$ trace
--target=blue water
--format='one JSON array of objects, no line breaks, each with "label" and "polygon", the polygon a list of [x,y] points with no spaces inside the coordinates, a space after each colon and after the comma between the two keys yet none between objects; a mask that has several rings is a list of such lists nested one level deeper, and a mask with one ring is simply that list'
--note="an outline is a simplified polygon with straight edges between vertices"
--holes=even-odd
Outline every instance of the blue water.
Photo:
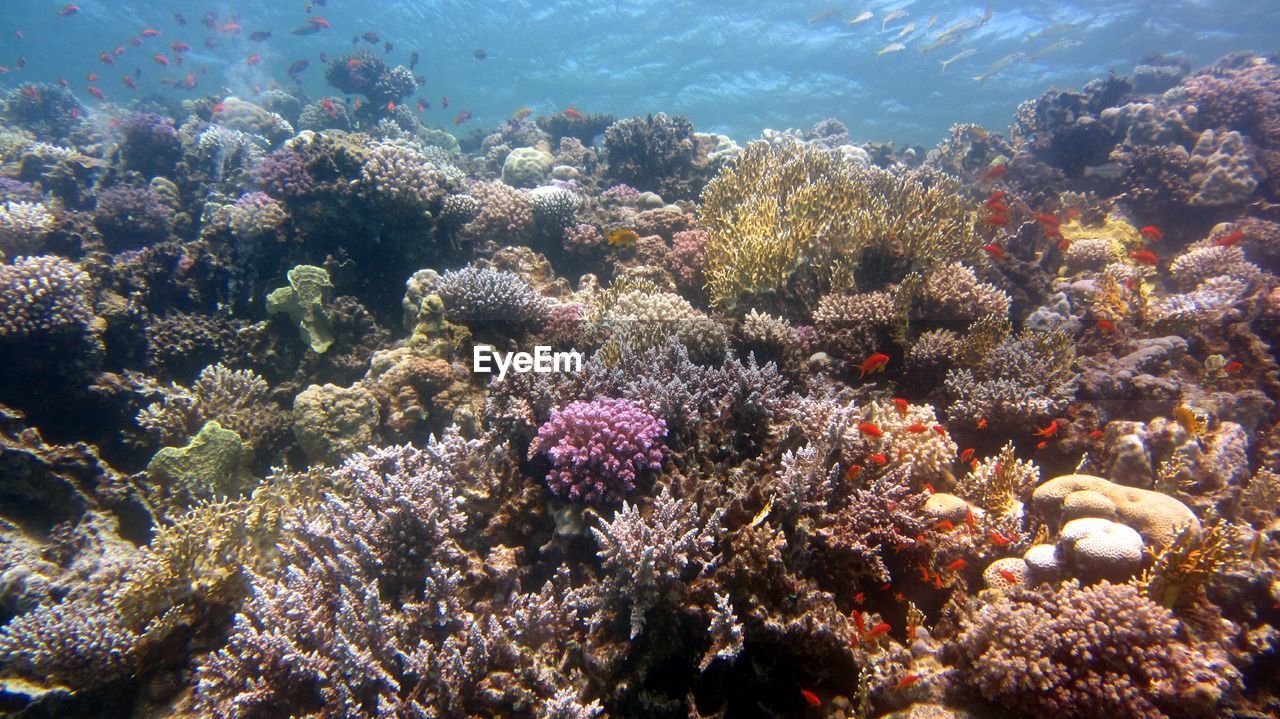
[{"label": "blue water", "polygon": [[[963,2],[782,3],[711,1],[395,2],[332,0],[307,12],[305,0],[253,4],[83,0],[75,16],[58,17],[65,3],[48,0],[5,0],[0,27],[0,63],[12,71],[0,76],[0,88],[65,78],[82,98],[90,71],[111,102],[126,102],[132,95],[120,78],[141,68],[137,97],[152,92],[184,97],[227,90],[246,97],[274,82],[291,85],[284,69],[299,58],[311,61],[301,83],[312,97],[333,93],[324,82],[320,52],[332,59],[356,48],[372,50],[393,64],[406,64],[413,50],[421,54],[417,71],[427,79],[417,96],[431,103],[425,121],[455,130],[452,120],[461,109],[473,113],[475,126],[492,126],[522,106],[546,115],[568,107],[624,117],[658,111],[688,115],[699,131],[723,132],[743,142],[766,128],[804,127],[829,116],[846,122],[854,139],[934,145],[954,122],[974,122],[996,130],[1007,127],[1018,104],[1052,86],[1076,87],[1111,70],[1127,74],[1147,52],[1175,54],[1200,67],[1233,50],[1274,51],[1280,32],[1280,3],[1264,0],[1181,2],[992,2],[990,21],[964,34],[961,41],[922,56],[921,49],[953,24],[981,16],[987,6]],[[1021,51],[1031,56],[1058,40],[1080,41],[1031,61],[1018,61],[983,84],[974,79],[1001,58]],[[192,46],[183,65],[163,68],[151,60],[177,39]],[[222,22],[237,17],[241,33],[209,32],[200,19],[209,10]],[[324,17],[332,27],[307,37],[289,34],[312,17]],[[199,84],[193,92],[161,85],[162,76],[179,81],[195,70]],[[876,57],[911,22],[918,27],[902,40],[907,49]],[[136,48],[127,42],[147,26],[162,32]],[[1026,37],[1060,22],[1073,27],[1033,41]],[[939,62],[971,48],[977,52],[942,72]],[[99,52],[125,47],[114,67],[100,63]],[[249,33],[269,29],[274,37],[264,42],[250,42]],[[867,9],[873,19],[848,28],[846,22]],[[367,31],[381,36],[377,45],[351,39]],[[880,29],[888,12],[901,9],[908,14]],[[260,65],[245,65],[254,52],[262,57]],[[24,70],[13,71],[19,57],[28,60]],[[217,49],[204,47],[209,36],[217,39]],[[175,11],[187,19],[185,27],[175,22]],[[384,56],[382,41],[395,46]]]}]

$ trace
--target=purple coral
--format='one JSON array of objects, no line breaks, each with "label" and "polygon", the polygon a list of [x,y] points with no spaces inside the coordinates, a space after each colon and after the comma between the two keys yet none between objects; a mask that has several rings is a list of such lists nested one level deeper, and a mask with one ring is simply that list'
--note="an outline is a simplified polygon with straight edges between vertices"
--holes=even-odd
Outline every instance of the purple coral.
[{"label": "purple coral", "polygon": [[634,489],[637,473],[646,469],[660,470],[668,448],[662,440],[666,432],[665,421],[651,415],[634,401],[601,397],[589,402],[575,402],[552,412],[551,419],[542,426],[530,448],[530,457],[544,452],[553,465],[545,480],[552,491],[571,500],[592,502],[615,502]]},{"label": "purple coral", "polygon": [[125,119],[121,125],[124,137],[120,147],[121,156],[127,166],[150,177],[170,171],[182,154],[182,146],[172,119],[153,113],[136,113]]},{"label": "purple coral", "polygon": [[150,189],[129,187],[117,187],[104,191],[99,195],[94,213],[94,223],[112,249],[128,249],[167,239],[173,220],[173,210],[163,203],[159,195]]},{"label": "purple coral", "polygon": [[300,156],[294,150],[285,148],[274,152],[252,170],[254,178],[270,195],[282,198],[298,197],[311,192],[315,186],[315,181],[306,168]]},{"label": "purple coral", "polygon": [[1022,592],[1003,598],[970,616],[956,644],[961,682],[978,690],[985,698],[1023,715],[1094,717],[1108,716],[1141,718],[1208,713],[1239,675],[1224,659],[1205,654],[1181,640],[1182,626],[1170,611],[1153,602],[1135,586],[1104,583],[1084,588],[1069,582],[1056,589]]}]

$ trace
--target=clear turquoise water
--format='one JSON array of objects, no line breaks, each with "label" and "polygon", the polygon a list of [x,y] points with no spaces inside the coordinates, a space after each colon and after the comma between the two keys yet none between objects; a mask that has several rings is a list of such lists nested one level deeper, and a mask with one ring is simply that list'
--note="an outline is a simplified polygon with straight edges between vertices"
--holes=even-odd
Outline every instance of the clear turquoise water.
[{"label": "clear turquoise water", "polygon": [[[75,16],[58,17],[65,3],[48,0],[5,0],[0,26],[0,64],[13,68],[20,55],[27,59],[26,69],[0,76],[0,87],[65,78],[83,97],[89,71],[102,76],[96,84],[118,103],[134,95],[121,84],[121,75],[141,69],[138,95],[154,92],[184,96],[193,94],[161,85],[162,76],[181,81],[187,71],[207,69],[194,93],[228,91],[247,96],[273,82],[291,84],[283,70],[298,58],[311,61],[301,81],[312,97],[326,92],[320,52],[332,58],[353,49],[352,36],[372,31],[395,46],[386,59],[404,64],[413,50],[422,55],[417,70],[427,81],[419,96],[433,105],[424,114],[428,122],[448,127],[459,110],[472,111],[475,124],[491,126],[524,105],[541,114],[571,107],[623,117],[658,111],[687,115],[699,130],[722,132],[744,141],[766,128],[805,127],[827,116],[843,120],[856,140],[885,140],[932,145],[956,122],[975,122],[996,130],[1006,127],[1018,103],[1051,87],[1076,87],[1113,69],[1126,74],[1148,52],[1178,54],[1197,67],[1233,50],[1273,51],[1280,36],[1280,4],[1271,0],[1232,0],[1193,2],[995,2],[989,22],[965,34],[961,41],[922,56],[921,49],[947,27],[982,15],[986,5],[957,2],[790,3],[695,1],[407,2],[332,0],[306,14],[306,1],[206,4],[182,2],[84,0]],[[1064,38],[1080,42],[1031,61],[1019,61],[981,85],[973,79],[1002,57],[1022,51],[1029,56]],[[162,68],[151,59],[178,39],[192,46],[184,65]],[[241,34],[209,32],[200,21],[205,11],[240,20]],[[332,23],[328,30],[299,38],[289,32],[317,15]],[[918,28],[904,39],[905,50],[876,57],[911,22]],[[127,49],[112,68],[99,62],[98,54],[122,45]],[[1026,37],[1057,23],[1074,24],[1063,32],[1030,41]],[[147,26],[163,33],[134,48],[127,42]],[[942,73],[939,62],[971,48],[977,52]],[[868,9],[874,18],[851,28],[845,22]],[[900,9],[908,14],[880,29],[887,12]],[[272,30],[267,42],[251,42],[249,32]],[[250,68],[244,60],[257,52],[263,62]],[[219,40],[216,50],[203,46],[207,36]],[[359,46],[382,54],[383,48],[360,41]],[[449,97],[450,109],[440,109],[440,96]],[[174,12],[185,15],[186,26],[176,24]],[[482,47],[488,56],[480,61],[472,53]]]}]

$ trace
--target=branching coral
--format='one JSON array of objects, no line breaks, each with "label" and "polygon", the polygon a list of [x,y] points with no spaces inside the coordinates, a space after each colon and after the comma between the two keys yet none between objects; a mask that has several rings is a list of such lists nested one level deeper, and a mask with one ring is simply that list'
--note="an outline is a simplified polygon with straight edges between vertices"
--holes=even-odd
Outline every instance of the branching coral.
[{"label": "branching coral", "polygon": [[1154,562],[1142,575],[1140,582],[1149,597],[1159,604],[1170,609],[1177,609],[1196,597],[1199,591],[1216,577],[1244,566],[1247,553],[1246,529],[1220,519],[1199,531],[1192,525],[1185,526],[1176,535],[1171,543],[1156,552]]},{"label": "branching coral", "polygon": [[807,145],[751,143],[733,165],[725,169],[706,187],[699,222],[707,233],[706,254],[708,287],[715,303],[728,308],[751,296],[776,293],[791,296],[805,283],[812,283],[816,294],[799,298],[812,304],[822,292],[855,288],[861,276],[884,283],[916,268],[936,266],[963,259],[975,259],[984,241],[975,232],[973,216],[958,194],[958,183],[936,172],[899,173],[850,165],[840,155]]},{"label": "branching coral", "polygon": [[175,387],[159,401],[138,412],[137,423],[158,442],[168,445],[180,443],[200,429],[207,421],[216,420],[222,426],[236,432],[252,444],[258,445],[280,431],[284,420],[282,411],[267,400],[268,384],[252,370],[232,370],[220,363],[204,368],[190,389]]},{"label": "branching coral", "polygon": [[988,512],[998,515],[1007,515],[1020,506],[1021,500],[1039,482],[1040,470],[1034,462],[1016,459],[1012,441],[1004,445],[999,453],[981,460],[959,481],[956,494],[972,501]]},{"label": "branching coral", "polygon": [[37,202],[15,201],[6,201],[0,208],[0,258],[10,255],[30,254],[37,245],[39,237],[53,225],[53,217],[42,203]]},{"label": "branching coral", "polygon": [[529,449],[530,458],[544,453],[552,465],[546,479],[553,492],[573,500],[594,503],[616,502],[635,489],[637,476],[640,472],[660,470],[668,451],[663,439],[666,433],[665,422],[649,414],[639,405],[629,400],[600,398],[590,402],[575,402],[552,412],[550,420],[539,428],[537,436]]},{"label": "branching coral", "polygon": [[12,264],[0,265],[0,338],[28,338],[67,331],[82,332],[89,330],[95,319],[93,308],[93,282],[77,263],[55,256],[18,257]]},{"label": "branching coral", "polygon": [[1083,588],[1073,582],[1037,591],[1016,591],[967,616],[955,648],[960,680],[972,685],[984,698],[1019,713],[1065,716],[1117,716],[1154,719],[1171,715],[1191,715],[1211,709],[1240,679],[1223,656],[1203,653],[1210,648],[1190,646],[1182,637],[1182,626],[1170,612],[1146,598],[1136,586],[1103,583]]},{"label": "branching coral", "polygon": [[547,307],[546,300],[525,281],[514,273],[469,265],[459,270],[443,273],[437,282],[435,291],[444,303],[446,315],[449,319],[473,327],[500,324],[518,329],[539,327],[544,320]]},{"label": "branching coral", "polygon": [[948,371],[945,388],[954,400],[948,411],[952,418],[975,426],[982,418],[1000,426],[1024,428],[1034,422],[1043,421],[1064,411],[1075,394],[1077,383],[1077,372],[1075,368],[1075,345],[1070,337],[1059,332],[1040,332],[1028,330],[1003,342],[985,356],[974,370],[962,369]]}]

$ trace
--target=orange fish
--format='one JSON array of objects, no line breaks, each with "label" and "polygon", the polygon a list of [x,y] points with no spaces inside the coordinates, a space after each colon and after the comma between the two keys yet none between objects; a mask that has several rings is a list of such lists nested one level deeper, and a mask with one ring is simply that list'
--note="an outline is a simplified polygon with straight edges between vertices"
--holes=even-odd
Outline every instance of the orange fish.
[{"label": "orange fish", "polygon": [[1004,250],[999,245],[993,244],[985,244],[982,249],[995,259],[1002,259],[1006,256]]},{"label": "orange fish", "polygon": [[[936,493],[936,491],[932,484],[928,483],[924,483],[923,488],[927,493],[931,495]],[[927,575],[924,579],[928,579]]]},{"label": "orange fish", "polygon": [[974,448],[966,448],[960,453],[959,458],[962,463],[968,462],[973,456],[974,452]]},{"label": "orange fish", "polygon": [[[1070,246],[1070,240],[1064,238],[1059,241],[1057,247],[1058,249],[1065,252]],[[1057,236],[1061,236],[1060,234]]]},{"label": "orange fish", "polygon": [[947,566],[948,571],[956,572],[967,568],[968,564],[967,560],[962,558],[960,559],[956,559]]},{"label": "orange fish", "polygon": [[354,100],[353,106],[355,110],[359,110],[362,106],[362,100],[358,98]]},{"label": "orange fish", "polygon": [[806,689],[801,689],[800,692],[802,697],[810,707],[819,707],[822,703],[821,699],[814,693]]},{"label": "orange fish", "polygon": [[1101,430],[1094,430],[1090,432],[1089,437],[1092,439],[1102,439],[1106,434]]},{"label": "orange fish", "polygon": [[979,418],[976,427],[980,430],[987,428],[988,421],[986,418]]},{"label": "orange fish", "polygon": [[166,55],[161,54],[157,54],[153,56],[153,61],[161,65],[166,67],[170,65],[170,62]]},{"label": "orange fish", "polygon": [[419,113],[424,112],[426,108],[426,104],[423,100],[419,99],[417,103],[417,110]]},{"label": "orange fish", "polygon": [[1050,422],[1049,425],[1044,428],[1037,429],[1034,435],[1044,437],[1051,437],[1056,436],[1059,428],[1059,426],[1056,419]]},{"label": "orange fish", "polygon": [[246,60],[246,65],[251,66],[256,65],[260,63],[262,59],[259,54],[255,53],[250,55]]},{"label": "orange fish", "polygon": [[907,673],[894,685],[894,689],[899,690],[909,687],[919,679],[919,675],[912,673]]},{"label": "orange fish", "polygon": [[582,120],[587,117],[581,112],[572,107],[568,107],[562,112],[567,118],[575,120]]},{"label": "orange fish", "polygon": [[863,471],[863,466],[856,464],[852,464],[846,472],[846,478],[851,480],[855,478]]},{"label": "orange fish", "polygon": [[883,371],[891,359],[887,354],[881,353],[873,353],[859,366],[860,378],[864,377],[865,375]]},{"label": "orange fish", "polygon": [[1001,164],[990,167],[979,179],[980,181],[985,182],[993,181],[1003,176],[1007,173],[1008,169],[1007,165]]},{"label": "orange fish", "polygon": [[870,423],[860,423],[858,426],[859,431],[863,434],[873,437],[882,437],[884,433],[877,425]]},{"label": "orange fish", "polygon": [[905,416],[908,411],[909,405],[907,400],[900,398],[894,398],[892,401],[900,415]]},{"label": "orange fish", "polygon": [[1060,222],[1054,215],[1045,213],[1035,213],[1033,216],[1035,220],[1048,228],[1058,229]]},{"label": "orange fish", "polygon": [[470,121],[472,118],[472,113],[469,111],[461,111],[454,119],[454,125],[460,125]]},{"label": "orange fish", "polygon": [[80,10],[79,6],[72,4],[67,4],[59,11],[58,16],[61,17],[69,17],[79,12]]},{"label": "orange fish", "polygon": [[1132,250],[1129,255],[1134,261],[1144,265],[1154,266],[1158,265],[1159,259],[1155,253],[1146,249]]},{"label": "orange fish", "polygon": [[1110,321],[1105,319],[1099,319],[1095,325],[1099,331],[1107,333],[1114,333],[1116,329],[1115,325]]},{"label": "orange fish", "polygon": [[185,77],[183,83],[184,86],[189,89],[196,87],[197,82],[196,77],[196,73],[190,71]]},{"label": "orange fish", "polygon": [[951,521],[947,520],[942,520],[934,525],[934,529],[941,531],[950,531],[954,529],[954,525]]},{"label": "orange fish", "polygon": [[94,97],[99,100],[105,100],[105,96],[103,92],[98,88],[93,86],[86,87],[87,92]]},{"label": "orange fish", "polygon": [[1222,368],[1223,372],[1228,373],[1234,373],[1239,371],[1243,368],[1243,364],[1238,361],[1231,361]]},{"label": "orange fish", "polygon": [[933,425],[932,428],[936,433],[946,436],[947,433],[945,428],[941,425]]},{"label": "orange fish", "polygon": [[983,222],[995,226],[1004,227],[1008,227],[1009,223],[1009,218],[1007,215],[994,214],[983,217]]},{"label": "orange fish", "polygon": [[170,46],[171,50],[176,53],[182,53],[190,50],[192,48],[184,42],[180,41],[173,41]]},{"label": "orange fish", "polygon": [[924,425],[920,423],[916,423],[906,427],[905,430],[911,433],[922,433],[928,431],[929,428]]},{"label": "orange fish", "polygon": [[1000,202],[1007,196],[1007,192],[1002,190],[998,190],[992,192],[984,204],[989,207],[994,203]]},{"label": "orange fish", "polygon": [[1018,577],[1010,570],[1001,568],[997,570],[998,574],[1006,581],[1012,584],[1019,584]]},{"label": "orange fish", "polygon": [[104,64],[110,65],[114,65],[114,61],[111,56],[106,52],[102,52],[99,56],[100,61]]},{"label": "orange fish", "polygon": [[149,38],[159,36],[161,32],[152,28],[147,28],[141,31],[140,36],[144,38]]},{"label": "orange fish", "polygon": [[885,634],[891,630],[891,625],[884,622],[880,622],[874,626],[866,633],[868,638],[870,638]]},{"label": "orange fish", "polygon": [[868,459],[878,464],[883,465],[887,463],[887,456],[881,453],[869,455]]},{"label": "orange fish", "polygon": [[308,18],[308,23],[319,28],[324,29],[330,27],[330,23],[326,19],[319,17],[314,17],[312,18]]},{"label": "orange fish", "polygon": [[1164,233],[1155,226],[1150,225],[1141,228],[1140,233],[1142,234],[1152,241],[1159,241],[1164,237]]},{"label": "orange fish", "polygon": [[994,214],[999,215],[1007,215],[1011,212],[1009,206],[1001,200],[989,200],[983,204]]},{"label": "orange fish", "polygon": [[1005,537],[995,530],[990,530],[989,535],[992,543],[998,547],[1002,547],[1011,544],[1015,539],[1010,537]]},{"label": "orange fish", "polygon": [[1245,236],[1244,230],[1236,229],[1229,234],[1219,238],[1213,242],[1214,245],[1220,247],[1230,247],[1240,242]]},{"label": "orange fish", "polygon": [[394,111],[396,107],[394,101],[389,101],[386,107],[387,111]]},{"label": "orange fish", "polygon": [[98,77],[96,73],[90,72],[88,75],[88,82],[93,83],[97,81]]},{"label": "orange fish", "polygon": [[333,103],[331,99],[326,97],[321,102],[322,107],[327,111],[331,118],[336,118],[338,115],[335,104]]}]

